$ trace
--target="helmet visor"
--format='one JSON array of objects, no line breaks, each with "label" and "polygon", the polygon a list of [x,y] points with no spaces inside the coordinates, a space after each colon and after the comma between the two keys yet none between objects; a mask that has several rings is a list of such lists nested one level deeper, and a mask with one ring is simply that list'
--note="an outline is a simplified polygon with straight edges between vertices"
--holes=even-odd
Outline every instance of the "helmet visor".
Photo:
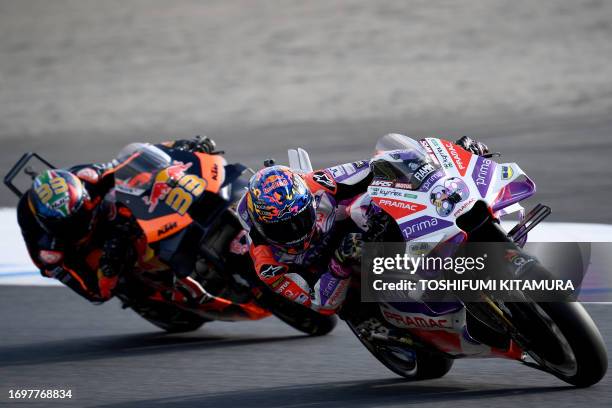
[{"label": "helmet visor", "polygon": [[66,218],[45,218],[41,219],[44,228],[52,235],[71,242],[80,240],[82,238],[90,231],[95,211],[91,209],[86,205],[82,205],[75,213]]},{"label": "helmet visor", "polygon": [[316,217],[314,205],[311,203],[303,208],[301,212],[288,219],[273,223],[259,223],[260,232],[270,241],[276,244],[289,247],[301,247],[312,235],[314,229]]}]

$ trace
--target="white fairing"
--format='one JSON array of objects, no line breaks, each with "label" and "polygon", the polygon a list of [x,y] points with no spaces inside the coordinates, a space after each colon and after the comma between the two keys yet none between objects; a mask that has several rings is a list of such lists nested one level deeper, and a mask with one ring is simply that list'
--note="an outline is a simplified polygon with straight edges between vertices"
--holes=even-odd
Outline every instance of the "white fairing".
[{"label": "white fairing", "polygon": [[[412,246],[423,251],[423,245],[414,243],[427,243],[432,249],[437,243],[456,237],[463,239],[463,234],[456,224],[456,218],[469,211],[478,200],[482,200],[490,207],[500,199],[505,187],[519,178],[527,178],[519,166],[513,163],[499,164],[490,159],[474,155],[448,141],[432,138],[416,141],[403,135],[389,134],[380,139],[376,146],[377,154],[371,163],[381,159],[392,164],[402,165],[405,159],[423,152],[432,159],[432,166],[427,165],[426,174],[421,176],[416,169],[420,184],[414,185],[404,180],[375,179],[371,184],[366,195],[360,198],[364,204],[369,199],[395,219],[406,241],[406,253],[412,253]],[[397,310],[392,304],[380,302],[379,306],[386,321],[399,328],[441,332],[445,332],[455,338],[456,349],[448,351],[452,354],[474,356],[491,355],[492,349],[473,340],[466,333],[465,309],[438,316],[425,315],[417,312]],[[500,216],[516,211],[522,211],[522,207],[518,203],[499,209],[495,215]],[[363,221],[363,214],[358,206],[353,206],[351,215],[356,222]],[[437,337],[442,348],[444,335],[428,339],[437,345]],[[419,293],[413,293],[415,300],[421,297]]]},{"label": "white fairing", "polygon": [[[391,134],[383,137],[377,144],[378,154],[374,159],[384,159],[390,162],[398,161],[391,155],[403,151],[425,151],[441,169],[425,176],[420,187],[416,189],[410,188],[404,183],[381,181],[374,180],[368,189],[368,193],[372,200],[385,211],[392,215],[400,227],[406,241],[417,242],[441,242],[461,233],[455,222],[458,217],[471,209],[475,202],[482,200],[490,206],[495,202],[503,188],[520,177],[527,177],[516,163],[497,164],[492,159],[479,157],[468,152],[448,141],[434,138],[426,138],[418,142],[403,135]],[[448,196],[457,191],[462,199],[455,204],[447,200]],[[521,206],[515,205],[501,211],[496,215],[501,215],[520,210]],[[399,150],[378,150],[380,148],[396,147],[401,145],[410,147]]]}]

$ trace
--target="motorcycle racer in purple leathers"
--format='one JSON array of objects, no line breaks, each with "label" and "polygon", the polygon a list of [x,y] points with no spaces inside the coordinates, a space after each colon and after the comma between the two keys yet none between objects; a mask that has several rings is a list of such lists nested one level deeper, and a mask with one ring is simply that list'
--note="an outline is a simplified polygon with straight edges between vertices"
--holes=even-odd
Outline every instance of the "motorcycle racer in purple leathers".
[{"label": "motorcycle racer in purple leathers", "polygon": [[[357,224],[351,212],[367,210],[358,202],[372,180],[369,161],[357,161],[307,173],[282,166],[272,166],[261,169],[251,178],[248,190],[238,204],[237,209],[244,226],[248,231],[250,254],[259,278],[275,291],[286,298],[325,315],[334,314],[342,304],[346,296],[353,272],[360,261],[362,242],[361,233],[366,227]],[[487,153],[489,149],[483,144],[463,136],[456,144],[479,155]]]}]

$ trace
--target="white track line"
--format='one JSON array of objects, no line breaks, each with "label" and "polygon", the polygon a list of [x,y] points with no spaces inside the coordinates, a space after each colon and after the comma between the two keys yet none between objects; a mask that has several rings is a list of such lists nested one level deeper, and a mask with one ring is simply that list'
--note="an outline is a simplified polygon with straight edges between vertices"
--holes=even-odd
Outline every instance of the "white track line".
[{"label": "white track line", "polygon": [[[15,208],[1,208],[0,214],[0,285],[32,285],[36,286],[59,285],[55,280],[44,278],[40,275],[32,263],[25,248],[16,219]],[[600,224],[560,223],[542,223],[529,235],[530,241],[539,242],[612,242],[612,225]]]}]

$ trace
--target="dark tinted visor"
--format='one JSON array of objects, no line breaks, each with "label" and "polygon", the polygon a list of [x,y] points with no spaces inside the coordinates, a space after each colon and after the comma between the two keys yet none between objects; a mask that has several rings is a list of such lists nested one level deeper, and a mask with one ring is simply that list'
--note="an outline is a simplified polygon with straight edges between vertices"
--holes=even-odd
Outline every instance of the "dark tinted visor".
[{"label": "dark tinted visor", "polygon": [[300,213],[289,219],[273,223],[259,223],[260,231],[266,238],[274,243],[289,246],[298,246],[307,240],[312,234],[314,228],[316,217],[314,205],[310,204],[303,209]]},{"label": "dark tinted visor", "polygon": [[86,205],[82,205],[77,212],[71,215],[70,217],[57,219],[51,218],[43,219],[42,222],[45,229],[52,235],[62,239],[74,242],[79,240],[87,234],[90,230],[95,210],[88,209]]}]

